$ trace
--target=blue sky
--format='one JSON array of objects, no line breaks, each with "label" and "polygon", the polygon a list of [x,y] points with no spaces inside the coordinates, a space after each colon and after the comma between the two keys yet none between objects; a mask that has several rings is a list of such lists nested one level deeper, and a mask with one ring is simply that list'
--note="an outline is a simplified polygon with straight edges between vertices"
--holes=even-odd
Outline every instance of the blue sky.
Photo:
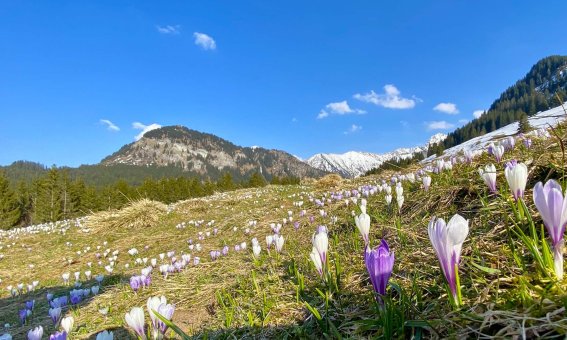
[{"label": "blue sky", "polygon": [[[494,1],[366,1],[106,1],[1,1],[0,9],[0,165],[22,159],[51,164],[76,166],[95,163],[135,139],[145,126],[178,124],[217,135],[240,145],[282,149],[304,158],[319,152],[341,153],[351,150],[386,152],[395,148],[422,144],[434,133],[448,131],[473,117],[473,111],[486,109],[501,92],[523,76],[538,59],[553,54],[567,54],[564,20],[567,1]],[[114,129],[100,120],[112,121]]]}]

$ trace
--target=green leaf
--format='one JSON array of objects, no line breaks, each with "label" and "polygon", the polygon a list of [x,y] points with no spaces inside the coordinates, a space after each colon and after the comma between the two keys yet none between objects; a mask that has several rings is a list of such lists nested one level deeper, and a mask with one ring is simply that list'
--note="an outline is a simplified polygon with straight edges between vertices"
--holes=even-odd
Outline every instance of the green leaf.
[{"label": "green leaf", "polygon": [[155,316],[158,318],[166,325],[183,339],[190,339],[190,337],[185,333],[177,326],[163,316],[161,314],[154,310],[152,310]]},{"label": "green leaf", "polygon": [[482,266],[476,263],[471,261],[470,263],[475,267],[478,269],[491,275],[500,274],[500,270]]},{"label": "green leaf", "polygon": [[308,302],[304,301],[304,304],[308,310],[312,313],[317,320],[321,321],[322,319],[321,315],[320,314],[317,309],[311,306]]}]

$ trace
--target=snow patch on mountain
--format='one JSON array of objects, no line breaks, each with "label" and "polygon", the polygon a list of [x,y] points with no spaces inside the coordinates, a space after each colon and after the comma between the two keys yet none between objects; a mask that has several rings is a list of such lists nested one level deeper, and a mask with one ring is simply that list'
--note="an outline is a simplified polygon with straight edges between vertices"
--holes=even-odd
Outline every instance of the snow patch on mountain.
[{"label": "snow patch on mountain", "polygon": [[337,173],[344,177],[351,178],[357,177],[379,166],[385,162],[392,160],[412,158],[414,154],[420,152],[426,153],[429,146],[443,141],[448,135],[438,133],[430,138],[426,145],[409,148],[400,148],[388,153],[380,154],[365,152],[350,151],[343,154],[330,154],[320,153],[313,156],[305,161],[313,167],[322,170]]},{"label": "snow patch on mountain", "polygon": [[[459,155],[466,151],[472,152],[474,154],[486,149],[490,143],[506,138],[506,137],[516,135],[518,131],[519,123],[515,122],[496,130],[481,136],[473,138],[465,142],[444,151],[443,155],[440,157],[450,157]],[[549,110],[537,113],[537,114],[528,118],[530,125],[535,129],[543,128],[547,129],[551,126],[555,126],[567,117],[564,109],[562,106],[558,106]],[[563,104],[567,106],[567,102]]]}]

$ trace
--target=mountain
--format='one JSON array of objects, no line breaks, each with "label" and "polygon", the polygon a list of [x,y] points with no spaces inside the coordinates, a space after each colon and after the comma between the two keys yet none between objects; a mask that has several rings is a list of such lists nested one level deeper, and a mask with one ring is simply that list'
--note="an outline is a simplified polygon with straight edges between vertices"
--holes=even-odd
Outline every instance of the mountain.
[{"label": "mountain", "polygon": [[328,154],[320,153],[313,156],[306,160],[306,163],[315,168],[330,172],[338,173],[344,177],[351,178],[357,177],[379,166],[383,163],[392,160],[412,158],[415,153],[426,153],[430,145],[436,144],[441,142],[448,136],[442,133],[438,133],[431,137],[429,141],[423,146],[419,146],[411,148],[402,148],[383,154],[377,154],[366,152],[360,152],[352,151],[341,154]]},{"label": "mountain", "polygon": [[[519,122],[514,122],[496,130],[474,138],[446,150],[439,156],[442,158],[447,158],[460,155],[465,151],[475,154],[485,151],[490,143],[499,141],[509,136],[514,136],[518,134]],[[560,122],[564,121],[567,117],[564,107],[567,103],[566,101],[561,107],[561,105],[545,111],[536,114],[528,118],[529,125],[535,129],[526,135],[533,135],[538,133],[538,129],[546,129],[557,126]]]},{"label": "mountain", "polygon": [[533,116],[539,112],[547,110],[558,105],[567,98],[567,56],[550,56],[539,61],[532,67],[525,77],[519,80],[501,94],[499,98],[494,101],[486,113],[448,134],[442,145],[446,149],[460,144],[473,138],[498,129],[520,120],[526,116]]},{"label": "mountain", "polygon": [[269,179],[274,176],[283,177],[320,177],[326,173],[322,170],[314,168],[288,153],[278,150],[269,150],[258,146],[250,147],[241,147],[214,135],[193,130],[180,126],[168,126],[147,132],[140,140],[124,146],[118,151],[102,160],[101,165],[109,167],[119,165],[149,166],[162,167],[173,166],[198,175],[204,178],[219,178],[223,172],[228,172],[237,178],[245,178],[257,171]]}]

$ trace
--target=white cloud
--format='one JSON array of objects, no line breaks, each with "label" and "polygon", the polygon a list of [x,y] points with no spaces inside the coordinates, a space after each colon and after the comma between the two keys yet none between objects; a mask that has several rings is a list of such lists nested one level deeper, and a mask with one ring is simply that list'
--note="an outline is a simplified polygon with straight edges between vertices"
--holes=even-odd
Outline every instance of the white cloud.
[{"label": "white cloud", "polygon": [[336,102],[327,104],[326,107],[330,112],[335,113],[341,115],[352,113],[362,114],[366,113],[366,111],[358,109],[353,109],[351,108],[346,100],[345,100],[341,102]]},{"label": "white cloud", "polygon": [[454,128],[456,126],[453,124],[449,123],[445,121],[432,121],[426,123],[428,131],[429,130],[445,130]]},{"label": "white cloud", "polygon": [[210,36],[204,33],[196,32],[194,32],[193,35],[195,39],[195,44],[201,47],[205,50],[215,50],[216,48],[216,43],[214,39]]},{"label": "white cloud", "polygon": [[361,130],[362,128],[361,126],[354,124],[352,124],[350,128],[346,131],[342,133],[347,134],[355,133]]},{"label": "white cloud", "polygon": [[415,107],[416,99],[412,99],[406,98],[401,97],[401,92],[393,85],[389,84],[384,86],[384,94],[377,94],[372,89],[369,93],[363,94],[356,93],[353,97],[356,99],[361,101],[370,103],[387,108],[396,109],[409,109]]},{"label": "white cloud", "polygon": [[325,118],[329,116],[329,113],[323,109],[322,109],[318,115],[317,114],[317,119],[321,119]]},{"label": "white cloud", "polygon": [[473,113],[473,117],[476,119],[480,118],[485,112],[485,110],[475,110]]},{"label": "white cloud", "polygon": [[433,109],[437,111],[452,115],[458,114],[459,113],[459,109],[458,111],[456,104],[452,103],[438,103],[440,104],[436,105]]},{"label": "white cloud", "polygon": [[136,135],[134,139],[137,141],[142,138],[144,134],[152,130],[156,129],[161,128],[161,125],[154,123],[149,125],[145,125],[139,122],[135,122],[131,125],[133,129],[142,130],[138,135]]},{"label": "white cloud", "polygon": [[406,128],[410,125],[409,124],[407,121],[403,120],[401,120],[400,123],[402,126],[402,127]]},{"label": "white cloud", "polygon": [[469,122],[469,120],[465,119],[460,119],[459,121],[458,119],[458,123],[463,125]]},{"label": "white cloud", "polygon": [[120,131],[120,128],[109,120],[105,119],[101,119],[100,122],[101,124],[106,125],[107,129],[110,131]]},{"label": "white cloud", "polygon": [[164,34],[171,34],[175,35],[180,34],[180,25],[170,25],[162,26],[156,25],[156,28],[159,33]]}]

